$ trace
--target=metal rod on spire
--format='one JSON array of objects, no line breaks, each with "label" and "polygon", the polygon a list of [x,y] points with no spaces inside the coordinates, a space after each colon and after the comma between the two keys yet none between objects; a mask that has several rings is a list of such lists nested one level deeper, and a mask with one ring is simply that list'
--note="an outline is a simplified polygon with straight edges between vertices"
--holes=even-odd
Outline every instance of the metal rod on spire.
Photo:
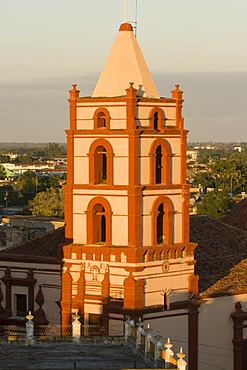
[{"label": "metal rod on spire", "polygon": [[127,24],[128,20],[128,0],[125,0],[125,21]]},{"label": "metal rod on spire", "polygon": [[136,0],[135,13],[135,37],[137,37],[137,0]]}]

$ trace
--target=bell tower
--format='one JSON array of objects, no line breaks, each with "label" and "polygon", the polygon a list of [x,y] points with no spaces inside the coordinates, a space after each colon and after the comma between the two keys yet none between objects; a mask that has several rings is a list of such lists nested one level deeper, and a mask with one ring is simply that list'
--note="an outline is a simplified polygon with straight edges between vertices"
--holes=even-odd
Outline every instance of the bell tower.
[{"label": "bell tower", "polygon": [[196,244],[189,242],[189,186],[186,182],[186,140],[188,131],[184,129],[184,120],[182,115],[183,93],[177,84],[168,99],[160,97],[130,24],[126,22],[120,26],[117,37],[91,97],[81,97],[76,85],[69,91],[70,117],[70,126],[67,132],[68,174],[65,189],[65,208],[66,236],[72,242],[64,247],[61,306],[62,310],[62,324],[70,324],[71,312],[78,310],[84,317],[85,323],[102,322],[108,327],[112,312],[117,313],[123,320],[126,313],[142,315],[150,311],[164,309],[162,292],[172,292],[171,298],[166,297],[166,306],[188,299],[188,293],[195,293],[196,287],[194,276],[194,251]]}]

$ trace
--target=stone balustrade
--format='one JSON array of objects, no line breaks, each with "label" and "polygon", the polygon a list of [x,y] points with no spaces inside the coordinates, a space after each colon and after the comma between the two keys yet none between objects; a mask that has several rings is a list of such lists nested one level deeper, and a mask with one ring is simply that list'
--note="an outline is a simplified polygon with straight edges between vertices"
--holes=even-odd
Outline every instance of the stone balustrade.
[{"label": "stone balustrade", "polygon": [[133,319],[129,318],[125,321],[125,342],[135,346],[137,351],[143,355],[149,360],[155,363],[160,367],[165,368],[171,368],[181,370],[186,370],[186,366],[187,364],[184,359],[185,355],[182,348],[180,348],[180,352],[176,355],[178,359],[176,360],[174,357],[174,353],[171,348],[174,346],[171,343],[169,337],[164,345],[161,341],[162,338],[159,334],[155,336],[152,335],[152,330],[148,324],[145,330],[143,327],[143,324],[140,319],[135,323]]},{"label": "stone balustrade", "polygon": [[[174,353],[172,350],[173,345],[168,337],[165,344],[162,343],[162,337],[158,334],[155,336],[152,335],[152,330],[149,324],[144,330],[142,320],[140,318],[136,323],[133,319],[129,318],[124,323],[125,330],[124,338],[125,342],[130,344],[136,348],[137,352],[153,363],[162,368],[171,368],[181,370],[186,370],[187,363],[184,359],[185,355],[181,347],[180,350],[176,355],[178,359],[174,358]],[[72,335],[73,341],[78,342],[81,340],[82,334],[82,327],[83,329],[83,335],[85,335],[85,330],[79,321],[80,317],[77,313],[71,315],[73,319],[72,326]],[[26,330],[26,343],[30,345],[34,342],[34,324],[32,320],[33,318],[31,312],[27,315]]]}]

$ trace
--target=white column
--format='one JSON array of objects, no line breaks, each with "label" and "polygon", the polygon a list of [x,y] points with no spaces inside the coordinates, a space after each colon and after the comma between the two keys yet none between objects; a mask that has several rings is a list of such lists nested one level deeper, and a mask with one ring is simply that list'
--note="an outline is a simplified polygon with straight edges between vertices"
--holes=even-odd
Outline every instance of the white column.
[{"label": "white column", "polygon": [[35,317],[31,314],[31,311],[29,311],[29,313],[26,317],[28,321],[27,321],[25,325],[26,327],[26,341],[28,345],[31,345],[33,343],[34,339],[34,322],[31,320]]},{"label": "white column", "polygon": [[81,323],[79,322],[80,316],[80,314],[79,316],[77,311],[76,314],[73,314],[72,317],[74,320],[72,323],[72,335],[75,341],[78,341],[81,336]]},{"label": "white column", "polygon": [[174,352],[170,349],[174,346],[170,343],[170,338],[168,338],[166,343],[164,345],[165,349],[166,347],[165,354],[165,362],[170,363],[170,359],[173,358],[174,354]]},{"label": "white column", "polygon": [[152,329],[151,329],[149,324],[148,324],[146,329],[145,330],[145,357],[150,348],[150,341],[152,337],[151,333]]},{"label": "white column", "polygon": [[177,355],[177,357],[180,359],[177,361],[178,369],[181,370],[186,370],[186,366],[187,364],[184,359],[185,355],[183,352],[183,350],[181,346],[180,351]]},{"label": "white column", "polygon": [[145,331],[140,325],[137,329],[136,336],[136,348],[138,348],[141,343],[141,334],[145,333]]},{"label": "white column", "polygon": [[140,344],[141,342],[141,333],[144,331],[143,326],[143,321],[142,323],[140,316],[139,319],[136,324],[137,325],[136,336],[136,347],[137,349]]},{"label": "white column", "polygon": [[154,358],[155,362],[156,362],[161,359],[161,349],[163,346],[163,344],[159,341],[157,341],[155,345],[155,360]]},{"label": "white column", "polygon": [[125,332],[125,341],[127,342],[129,337],[131,336],[131,328],[135,326],[134,320],[130,318],[129,318],[124,322]]}]

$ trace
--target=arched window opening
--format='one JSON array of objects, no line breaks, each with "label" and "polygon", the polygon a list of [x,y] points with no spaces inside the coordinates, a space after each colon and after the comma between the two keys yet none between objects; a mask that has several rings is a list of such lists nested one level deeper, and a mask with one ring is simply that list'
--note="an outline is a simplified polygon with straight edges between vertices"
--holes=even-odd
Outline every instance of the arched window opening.
[{"label": "arched window opening", "polygon": [[94,129],[96,130],[100,130],[104,129],[109,130],[110,128],[110,115],[107,109],[103,107],[99,107],[94,113],[93,120],[94,118]]},{"label": "arched window opening", "polygon": [[113,185],[113,160],[114,156],[113,149],[110,143],[104,138],[101,138],[94,141],[91,145],[89,149],[89,183],[93,185],[98,184],[102,184]]},{"label": "arched window opening", "polygon": [[177,257],[177,249],[175,249],[173,254],[173,258],[176,259]]},{"label": "arched window opening", "polygon": [[170,254],[170,250],[169,248],[166,252],[166,258],[164,259],[169,260]]},{"label": "arched window opening", "polygon": [[106,150],[104,147],[102,155],[102,182],[105,183],[107,182],[107,159]]},{"label": "arched window opening", "polygon": [[[157,197],[153,204],[151,211],[152,217],[152,222],[151,235],[152,245],[163,244],[161,245],[168,244],[173,244],[173,231],[174,233],[173,224],[173,204],[170,198],[166,196],[162,195]],[[165,255],[165,250],[164,253]]]},{"label": "arched window opening", "polygon": [[111,207],[109,203],[105,198],[101,197],[93,197],[89,203],[86,211],[87,219],[87,244],[107,244],[108,246],[112,245],[112,212]]},{"label": "arched window opening", "polygon": [[104,214],[103,214],[101,218],[101,241],[104,242],[106,241],[106,218]]},{"label": "arched window opening", "polygon": [[156,184],[161,184],[162,182],[162,149],[161,145],[159,145],[156,150],[156,175],[155,180],[156,178]]},{"label": "arched window opening", "polygon": [[106,149],[102,146],[100,146],[96,148],[95,153],[95,183],[97,184],[106,183],[107,181],[107,154]]},{"label": "arched window opening", "polygon": [[158,116],[158,112],[155,112],[153,118],[153,125],[155,130],[158,130],[158,121],[159,117]]},{"label": "arched window opening", "polygon": [[150,127],[157,131],[163,131],[164,127],[164,121],[165,115],[164,110],[158,107],[154,107],[149,113]]},{"label": "arched window opening", "polygon": [[156,236],[156,240],[157,244],[159,244],[163,243],[164,237],[163,223],[164,215],[164,207],[163,203],[161,203],[158,208],[157,225]]},{"label": "arched window opening", "polygon": [[94,210],[94,221],[93,225],[94,243],[105,243],[106,241],[106,221],[105,208],[100,204],[96,204],[94,207],[93,212]]},{"label": "arched window opening", "polygon": [[161,184],[167,184],[167,185],[171,184],[171,170],[172,160],[171,162],[172,153],[170,145],[168,141],[162,138],[155,139],[151,145],[149,154],[150,156],[150,185]]},{"label": "arched window opening", "polygon": [[106,128],[106,119],[107,119],[105,114],[103,113],[105,112],[99,112],[97,116],[97,128]]}]

